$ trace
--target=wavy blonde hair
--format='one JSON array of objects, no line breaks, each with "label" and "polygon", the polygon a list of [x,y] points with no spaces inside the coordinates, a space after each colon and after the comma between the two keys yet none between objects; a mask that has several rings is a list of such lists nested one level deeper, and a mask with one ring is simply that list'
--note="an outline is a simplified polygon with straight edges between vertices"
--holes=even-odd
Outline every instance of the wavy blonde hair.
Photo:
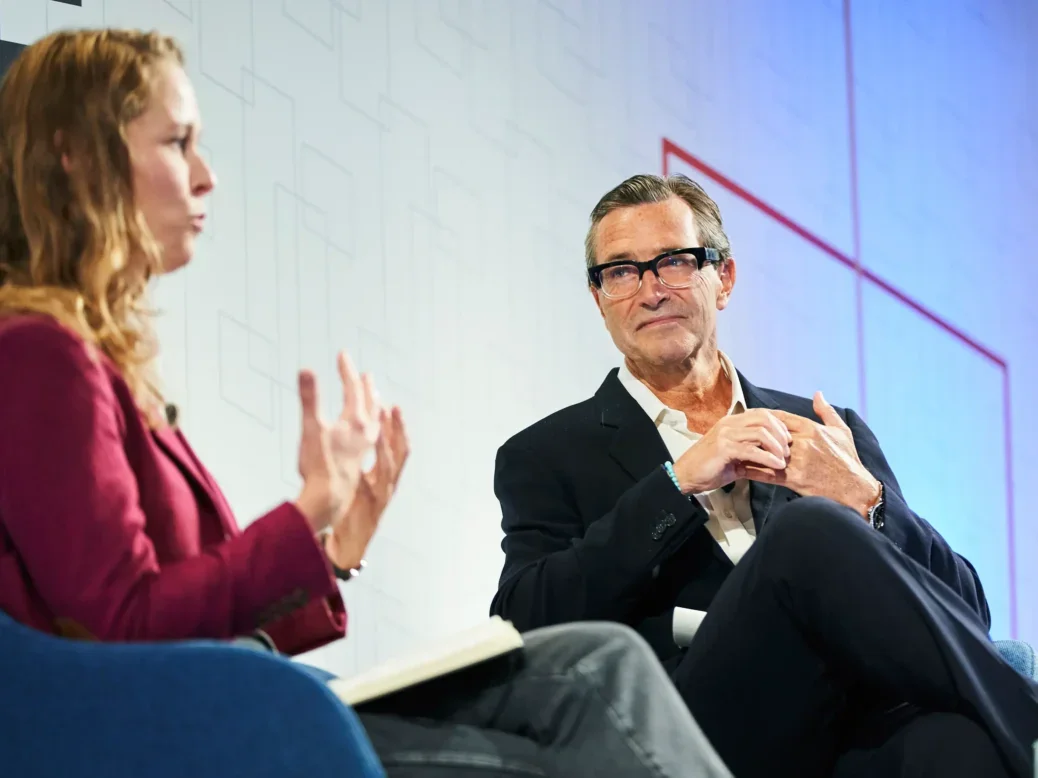
[{"label": "wavy blonde hair", "polygon": [[173,39],[158,34],[124,30],[82,30],[56,32],[27,47],[14,61],[0,85],[0,315],[35,313],[50,316],[105,354],[121,371],[143,413],[156,425],[163,399],[153,372],[157,344],[146,296],[149,278],[161,269],[161,251],[135,204],[126,126],[148,108],[157,69],[167,62],[183,65],[183,53]]}]

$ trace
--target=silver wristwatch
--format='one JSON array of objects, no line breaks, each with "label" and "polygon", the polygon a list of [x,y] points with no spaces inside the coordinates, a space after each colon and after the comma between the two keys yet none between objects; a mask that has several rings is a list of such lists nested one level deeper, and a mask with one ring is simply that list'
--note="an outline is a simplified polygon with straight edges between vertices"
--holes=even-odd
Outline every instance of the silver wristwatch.
[{"label": "silver wristwatch", "polygon": [[366,567],[366,560],[360,560],[358,567],[346,569],[340,567],[335,564],[327,554],[326,543],[327,539],[331,533],[327,531],[321,534],[321,545],[337,579],[345,581],[348,581],[360,575],[361,571]]},{"label": "silver wristwatch", "polygon": [[867,515],[867,519],[870,525],[877,530],[882,530],[885,525],[885,514],[884,510],[885,502],[884,498],[885,494],[885,490],[881,481],[879,496],[874,505],[869,508]]}]

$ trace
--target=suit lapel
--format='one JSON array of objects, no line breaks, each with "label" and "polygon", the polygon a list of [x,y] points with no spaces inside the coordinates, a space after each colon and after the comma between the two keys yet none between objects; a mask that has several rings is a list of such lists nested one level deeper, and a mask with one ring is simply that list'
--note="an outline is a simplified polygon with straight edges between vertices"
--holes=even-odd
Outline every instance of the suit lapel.
[{"label": "suit lapel", "polygon": [[[750,481],[750,493],[751,509],[756,532],[760,534],[774,505],[777,494],[786,499],[793,494],[789,489],[755,481]],[[767,392],[754,386],[739,372],[739,377],[748,408],[767,408],[774,409],[780,407],[777,401]]]},{"label": "suit lapel", "polygon": [[215,483],[201,464],[178,428],[163,427],[152,431],[152,435],[158,446],[178,468],[191,486],[197,498],[216,512],[226,532],[234,523],[231,511]]},{"label": "suit lapel", "polygon": [[[644,410],[622,385],[617,376],[618,371],[614,368],[596,394],[601,407],[601,422],[603,426],[616,429],[609,448],[609,455],[634,481],[638,481],[671,458],[668,450],[659,431]],[[710,536],[710,544],[715,555],[723,564],[731,566],[731,560]],[[695,510],[705,512],[697,499],[690,498]],[[704,526],[696,532],[708,532]]]},{"label": "suit lapel", "polygon": [[175,430],[169,426],[152,430],[153,437],[161,449],[196,486],[208,491],[209,487],[208,480],[188,450],[183,444]]},{"label": "suit lapel", "polygon": [[658,430],[645,412],[624,388],[617,377],[618,371],[614,368],[596,394],[601,407],[601,424],[616,430],[608,453],[633,480],[639,480],[671,458]]},{"label": "suit lapel", "polygon": [[756,533],[759,535],[762,530],[772,506],[777,488],[773,485],[750,480],[750,491],[751,509]]}]

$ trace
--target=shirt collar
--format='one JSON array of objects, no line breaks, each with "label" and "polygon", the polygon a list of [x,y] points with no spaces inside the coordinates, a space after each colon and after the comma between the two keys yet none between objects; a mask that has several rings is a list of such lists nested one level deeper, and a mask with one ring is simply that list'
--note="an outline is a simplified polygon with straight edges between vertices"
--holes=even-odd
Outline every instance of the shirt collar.
[{"label": "shirt collar", "polygon": [[[656,426],[660,425],[668,414],[679,413],[684,414],[668,407],[643,383],[631,373],[625,361],[621,365],[619,369],[618,378],[623,386],[647,414]],[[727,415],[744,412],[747,408],[743,390],[739,376],[728,356],[719,350],[719,356],[722,368],[730,379],[732,384],[732,398]]]},{"label": "shirt collar", "polygon": [[732,384],[732,401],[727,415],[744,412],[747,408],[745,397],[738,372],[726,354],[719,352],[720,360],[723,368],[730,379]]}]

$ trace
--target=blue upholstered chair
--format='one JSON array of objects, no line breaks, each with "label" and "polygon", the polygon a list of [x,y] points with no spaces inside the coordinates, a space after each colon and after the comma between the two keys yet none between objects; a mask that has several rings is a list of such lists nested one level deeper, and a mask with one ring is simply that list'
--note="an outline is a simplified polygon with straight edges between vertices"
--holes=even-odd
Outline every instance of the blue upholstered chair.
[{"label": "blue upholstered chair", "polygon": [[108,645],[58,639],[24,627],[0,613],[0,774],[22,778],[130,778],[226,778],[243,775],[251,778],[384,777],[383,771],[357,718],[315,676],[284,658],[239,647],[210,643]]},{"label": "blue upholstered chair", "polygon": [[[316,776],[380,777],[385,776],[355,715],[320,682],[324,674],[276,656],[231,645],[204,643],[114,645],[62,640],[23,627],[0,613],[0,774],[28,778],[89,777],[120,778],[224,778],[241,775],[251,778],[312,778]],[[998,650],[1018,671],[1035,679],[1036,659],[1032,646],[1018,641],[998,641]]]},{"label": "blue upholstered chair", "polygon": [[1020,673],[1031,679],[1038,680],[1038,663],[1035,650],[1032,646],[1025,642],[1012,640],[1003,640],[994,642],[1003,658]]}]

